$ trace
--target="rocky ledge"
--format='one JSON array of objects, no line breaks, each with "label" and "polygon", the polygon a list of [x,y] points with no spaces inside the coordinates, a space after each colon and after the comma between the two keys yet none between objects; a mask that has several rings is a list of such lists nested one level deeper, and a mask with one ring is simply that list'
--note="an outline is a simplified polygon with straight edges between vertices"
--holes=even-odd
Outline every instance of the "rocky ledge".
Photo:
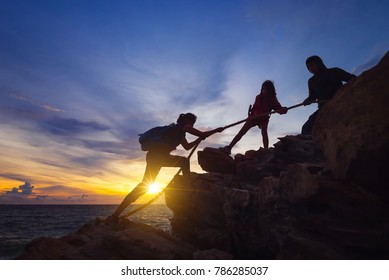
[{"label": "rocky ledge", "polygon": [[198,152],[199,163],[207,174],[193,174],[192,186],[188,187],[178,177],[168,188],[165,193],[167,205],[174,213],[171,223],[173,236],[148,226],[123,220],[118,226],[110,227],[97,221],[83,226],[76,232],[62,238],[40,238],[31,242],[19,259],[249,259],[389,259],[389,200],[387,163],[389,138],[388,97],[389,54],[387,53],[377,66],[365,72],[338,92],[334,98],[322,108],[314,127],[312,138],[298,135],[282,137],[271,149],[247,152],[233,158],[217,149],[207,148]]},{"label": "rocky ledge", "polygon": [[104,219],[100,218],[96,218],[96,220],[83,226],[75,232],[61,238],[54,238],[42,237],[34,240],[27,245],[25,250],[17,259],[63,260],[118,260],[129,259],[160,260],[165,259],[169,260],[184,259],[229,259],[233,256],[217,249],[209,250],[199,250],[193,246],[165,232],[144,224],[132,222],[128,220],[121,220],[118,225],[108,225],[104,224]]}]

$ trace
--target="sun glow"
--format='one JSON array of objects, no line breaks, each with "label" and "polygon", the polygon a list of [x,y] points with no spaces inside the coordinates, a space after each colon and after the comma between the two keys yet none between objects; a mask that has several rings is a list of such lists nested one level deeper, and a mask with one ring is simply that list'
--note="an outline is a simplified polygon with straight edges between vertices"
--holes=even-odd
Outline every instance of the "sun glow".
[{"label": "sun glow", "polygon": [[146,193],[150,194],[154,194],[158,193],[162,191],[162,187],[157,183],[156,182],[149,185],[149,187],[148,192]]}]

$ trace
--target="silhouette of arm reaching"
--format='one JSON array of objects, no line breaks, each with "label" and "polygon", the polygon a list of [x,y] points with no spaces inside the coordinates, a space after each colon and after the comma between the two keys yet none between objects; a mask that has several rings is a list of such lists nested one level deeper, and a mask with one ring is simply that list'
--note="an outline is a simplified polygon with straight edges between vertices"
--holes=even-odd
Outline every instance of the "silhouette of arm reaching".
[{"label": "silhouette of arm reaching", "polygon": [[198,136],[199,138],[189,143],[186,139],[185,136],[180,144],[187,150],[191,149],[192,148],[203,140],[210,136],[211,135],[218,132],[222,132],[224,129],[225,128],[221,127],[211,130],[207,131],[201,131],[188,124],[184,126],[183,130],[195,136]]}]

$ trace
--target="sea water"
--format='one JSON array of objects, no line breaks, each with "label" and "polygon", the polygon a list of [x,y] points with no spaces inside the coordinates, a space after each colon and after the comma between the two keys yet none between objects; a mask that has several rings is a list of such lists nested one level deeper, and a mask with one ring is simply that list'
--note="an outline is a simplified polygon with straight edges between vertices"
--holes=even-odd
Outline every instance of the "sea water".
[{"label": "sea water", "polygon": [[[81,226],[92,221],[97,217],[106,217],[112,214],[118,205],[0,205],[0,260],[11,259],[17,257],[23,250],[26,244],[35,238],[42,237],[62,237],[76,230]],[[133,221],[147,224],[167,232],[171,231],[169,219],[173,216],[171,210],[162,204],[152,204],[141,211],[136,213],[128,218]]]}]

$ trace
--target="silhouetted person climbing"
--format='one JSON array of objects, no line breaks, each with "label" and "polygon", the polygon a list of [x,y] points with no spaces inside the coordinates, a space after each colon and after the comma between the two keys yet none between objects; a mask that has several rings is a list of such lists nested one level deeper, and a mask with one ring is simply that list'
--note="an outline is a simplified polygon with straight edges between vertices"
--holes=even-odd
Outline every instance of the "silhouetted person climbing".
[{"label": "silhouetted person climbing", "polygon": [[318,110],[313,113],[302,127],[301,134],[306,135],[311,135],[312,130],[314,122],[320,109],[325,103],[319,101],[327,101],[333,98],[336,92],[343,86],[343,82],[349,82],[353,78],[357,76],[349,73],[342,69],[336,67],[334,68],[327,68],[319,56],[312,56],[307,58],[306,62],[306,66],[309,72],[313,74],[313,75],[308,81],[309,96],[303,101],[304,105],[309,105],[313,102],[318,101]]},{"label": "silhouetted person climbing", "polygon": [[267,130],[270,117],[269,113],[273,110],[277,111],[280,114],[287,114],[287,108],[282,106],[279,102],[276,96],[276,91],[273,82],[267,79],[262,85],[260,93],[256,97],[255,102],[253,106],[249,112],[249,116],[241,129],[228,146],[226,146],[222,149],[226,152],[230,154],[233,147],[252,127],[257,126],[261,129],[262,137],[264,148],[268,149],[269,142]]},{"label": "silhouetted person climbing", "polygon": [[[189,159],[185,157],[169,154],[181,144],[186,150],[189,150],[206,138],[214,133],[223,131],[222,127],[203,132],[193,127],[197,118],[194,114],[190,113],[185,114],[180,114],[177,120],[177,124],[172,127],[164,136],[168,141],[166,141],[149,149],[146,155],[146,167],[142,182],[137,185],[125,198],[116,210],[107,220],[107,222],[117,222],[119,217],[123,210],[142,195],[146,193],[150,184],[153,184],[159,172],[162,167],[180,167],[186,182],[190,183],[190,168]],[[200,137],[189,144],[185,136],[187,132],[191,134]]]}]

